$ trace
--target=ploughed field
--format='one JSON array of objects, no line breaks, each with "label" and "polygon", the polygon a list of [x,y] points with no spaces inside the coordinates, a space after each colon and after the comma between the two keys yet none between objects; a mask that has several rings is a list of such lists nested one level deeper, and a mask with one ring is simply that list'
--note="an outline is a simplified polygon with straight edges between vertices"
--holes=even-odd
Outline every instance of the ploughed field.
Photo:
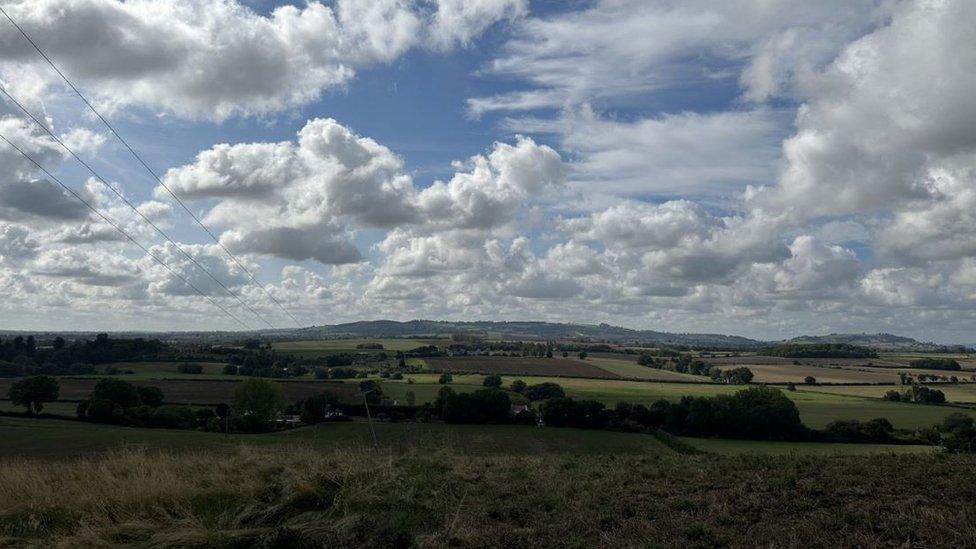
[{"label": "ploughed field", "polygon": [[[131,379],[131,383],[137,386],[152,386],[160,388],[164,394],[166,403],[173,404],[211,405],[233,402],[235,388],[240,381],[236,379],[223,380],[203,379],[195,380],[171,379]],[[326,381],[300,381],[278,380],[287,398],[291,401],[298,401],[323,392],[330,392],[344,400],[352,401],[359,390],[357,386],[352,384]],[[60,390],[59,401],[79,401],[88,399],[98,379],[90,378],[59,378]],[[0,395],[6,396],[15,379],[0,379]],[[125,375],[118,378],[126,379]]]},{"label": "ploughed field", "polygon": [[436,372],[461,372],[485,374],[536,376],[555,376],[613,379],[622,377],[617,374],[583,360],[572,358],[545,358],[488,356],[469,356],[464,357],[442,357],[424,358],[429,370]]}]

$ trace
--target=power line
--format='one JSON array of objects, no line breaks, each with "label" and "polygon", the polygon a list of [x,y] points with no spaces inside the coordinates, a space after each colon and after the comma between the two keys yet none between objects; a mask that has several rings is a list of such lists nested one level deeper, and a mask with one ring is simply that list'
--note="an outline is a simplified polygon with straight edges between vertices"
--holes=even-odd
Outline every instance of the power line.
[{"label": "power line", "polygon": [[96,116],[126,148],[160,185],[182,208],[240,268],[245,272],[252,282],[288,316],[293,320],[298,327],[302,327],[302,323],[278,301],[255,277],[252,273],[219,239],[186,205],[175,192],[170,189],[155,172],[116,130],[95,108],[91,103],[12,17],[11,17],[1,5],[0,10],[6,18],[34,48],[37,52],[54,70]]},{"label": "power line", "polygon": [[2,134],[0,134],[0,139],[19,153],[45,174],[49,178],[54,181],[98,216],[168,271],[211,303],[226,315],[241,325],[247,330],[252,330],[249,326],[192,283],[184,276],[171,267],[155,254],[133,237],[119,225],[64,183],[45,168],[41,164]]},{"label": "power line", "polygon": [[273,329],[273,325],[239,296],[228,287],[213,274],[133,204],[117,189],[110,184],[85,161],[81,158],[50,129],[32,113],[12,96],[8,92],[4,86],[0,85],[0,92],[13,103],[50,137],[91,173],[94,178],[107,188],[127,206],[132,210],[165,239],[172,244],[191,262],[222,288],[231,296],[235,298],[240,304]]}]

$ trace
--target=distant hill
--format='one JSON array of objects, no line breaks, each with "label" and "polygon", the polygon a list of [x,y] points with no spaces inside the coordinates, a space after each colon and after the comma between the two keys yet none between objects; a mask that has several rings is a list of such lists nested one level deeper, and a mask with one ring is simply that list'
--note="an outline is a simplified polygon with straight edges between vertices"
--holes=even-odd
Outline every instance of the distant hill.
[{"label": "distant hill", "polygon": [[646,330],[636,330],[603,324],[598,325],[539,322],[503,322],[485,321],[461,322],[418,320],[404,322],[377,320],[305,328],[289,333],[304,339],[346,337],[445,337],[460,333],[478,335],[491,338],[533,340],[561,339],[624,344],[633,343],[659,345],[683,345],[703,347],[717,347],[733,349],[748,349],[760,346],[761,342],[743,337],[714,334],[669,333]]},{"label": "distant hill", "polygon": [[964,352],[966,347],[959,345],[944,345],[928,342],[921,342],[912,338],[883,333],[873,334],[834,334],[819,336],[801,336],[786,341],[786,343],[799,344],[831,343],[856,345],[882,351],[946,352]]}]

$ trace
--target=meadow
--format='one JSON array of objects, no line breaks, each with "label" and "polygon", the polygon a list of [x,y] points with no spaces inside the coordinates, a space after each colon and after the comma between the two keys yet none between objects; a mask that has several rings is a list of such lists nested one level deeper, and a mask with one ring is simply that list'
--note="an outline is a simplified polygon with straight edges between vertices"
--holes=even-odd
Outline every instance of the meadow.
[{"label": "meadow", "polygon": [[[236,445],[215,452],[203,446],[166,452],[140,446],[64,460],[0,458],[0,544],[16,546],[274,547],[373,546],[552,547],[681,545],[690,547],[743,546],[967,546],[976,534],[975,481],[970,473],[976,463],[972,456],[907,455],[883,452],[869,456],[774,455],[728,456],[677,453],[654,443],[628,451],[610,447],[588,455],[573,447],[544,446],[542,453],[524,452],[524,439],[491,440],[496,451],[474,454],[456,446],[420,450],[340,446]],[[574,431],[570,440],[595,447],[606,440],[586,441],[584,432]],[[524,433],[551,431],[523,426]],[[922,474],[892,474],[909,471],[926,471]]]}]

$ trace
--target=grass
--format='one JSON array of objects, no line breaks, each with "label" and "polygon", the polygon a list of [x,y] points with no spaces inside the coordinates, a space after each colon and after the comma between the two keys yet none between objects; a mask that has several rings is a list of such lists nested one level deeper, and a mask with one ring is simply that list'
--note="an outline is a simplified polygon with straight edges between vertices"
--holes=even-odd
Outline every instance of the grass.
[{"label": "grass", "polygon": [[863,444],[808,442],[752,441],[725,439],[714,439],[683,437],[678,437],[679,440],[702,452],[724,455],[792,455],[799,456],[822,455],[838,455],[917,454],[932,454],[938,451],[935,446],[883,444]]},{"label": "grass", "polygon": [[131,370],[133,374],[117,374],[108,377],[118,377],[124,379],[134,380],[157,379],[161,378],[174,379],[243,379],[239,376],[229,376],[222,373],[225,363],[203,362],[188,361],[185,363],[199,364],[203,369],[202,374],[183,374],[178,372],[178,366],[184,362],[120,362],[98,366],[99,373],[109,366],[117,368],[121,372]]},{"label": "grass", "polygon": [[579,455],[572,453],[533,455],[494,454],[474,456],[450,450],[394,452],[339,449],[326,451],[280,447],[241,447],[216,456],[204,450],[174,454],[131,449],[76,461],[3,460],[0,464],[0,544],[21,546],[268,547],[443,547],[660,546],[868,546],[968,546],[976,535],[976,483],[971,476],[976,460],[973,456],[876,455],[870,457],[677,455],[668,453]]},{"label": "grass", "polygon": [[[63,420],[0,417],[0,457],[62,458],[77,457],[127,447],[137,447],[154,450],[189,451],[205,449],[209,451],[230,451],[242,445],[304,448],[320,452],[340,448],[361,450],[372,446],[372,436],[368,423],[361,421],[325,424],[275,433],[251,435],[228,435],[188,430],[142,429]],[[475,455],[504,453],[514,455],[571,452],[577,454],[608,453],[627,453],[650,454],[670,451],[654,437],[647,435],[524,426],[489,425],[488,426],[373,422],[380,448],[393,452],[445,449]]]}]

